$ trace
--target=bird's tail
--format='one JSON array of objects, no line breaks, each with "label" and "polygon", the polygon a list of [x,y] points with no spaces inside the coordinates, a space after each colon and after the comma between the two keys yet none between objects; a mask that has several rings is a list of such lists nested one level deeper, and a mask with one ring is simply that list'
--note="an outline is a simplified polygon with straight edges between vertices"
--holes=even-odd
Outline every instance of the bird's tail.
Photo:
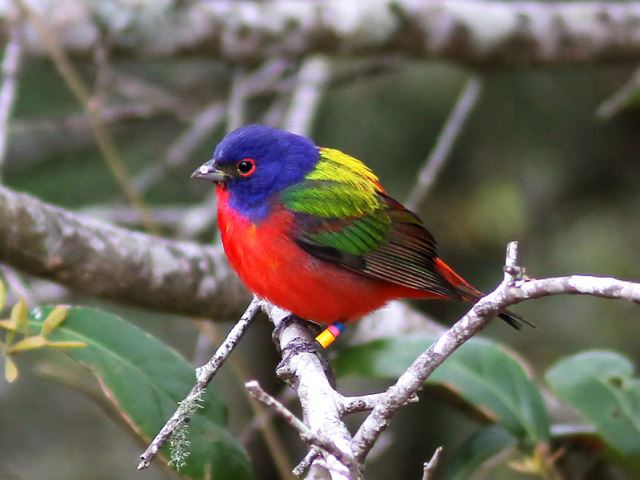
[{"label": "bird's tail", "polygon": [[[434,267],[438,272],[451,286],[455,293],[461,300],[475,303],[485,295],[470,284],[459,275],[440,258],[436,258],[434,262]],[[521,329],[524,324],[535,328],[535,325],[531,323],[519,315],[507,310],[503,310],[497,316],[514,328]]]}]

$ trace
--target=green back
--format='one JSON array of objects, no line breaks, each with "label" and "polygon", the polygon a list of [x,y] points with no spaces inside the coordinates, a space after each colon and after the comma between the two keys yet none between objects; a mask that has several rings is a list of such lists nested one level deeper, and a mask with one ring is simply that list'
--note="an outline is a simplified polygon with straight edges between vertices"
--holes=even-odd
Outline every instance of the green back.
[{"label": "green back", "polygon": [[419,218],[385,193],[375,174],[360,161],[337,150],[321,148],[319,161],[315,169],[306,176],[304,181],[286,189],[279,195],[283,206],[295,215],[296,222],[293,234],[298,245],[314,256],[367,276],[408,287],[442,294],[448,296],[455,295],[451,285],[434,270],[434,260],[436,256],[436,243]]}]

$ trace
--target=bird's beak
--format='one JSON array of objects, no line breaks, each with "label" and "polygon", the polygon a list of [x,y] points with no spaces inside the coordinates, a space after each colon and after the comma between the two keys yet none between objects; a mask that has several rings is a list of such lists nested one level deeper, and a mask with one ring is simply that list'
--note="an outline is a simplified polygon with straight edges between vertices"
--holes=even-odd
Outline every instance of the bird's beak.
[{"label": "bird's beak", "polygon": [[229,175],[218,168],[217,168],[214,158],[206,162],[193,172],[190,178],[195,178],[199,179],[208,180],[214,182],[224,183],[228,179]]}]

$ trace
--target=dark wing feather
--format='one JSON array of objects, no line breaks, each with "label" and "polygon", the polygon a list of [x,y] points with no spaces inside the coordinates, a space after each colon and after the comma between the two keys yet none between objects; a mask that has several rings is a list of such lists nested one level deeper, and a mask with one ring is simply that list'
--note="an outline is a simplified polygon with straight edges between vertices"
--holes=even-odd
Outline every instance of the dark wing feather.
[{"label": "dark wing feather", "polygon": [[392,198],[382,193],[378,193],[379,208],[364,214],[347,218],[321,217],[304,213],[295,213],[296,221],[295,231],[297,244],[312,255],[366,276],[411,288],[430,292],[449,297],[458,297],[457,293],[452,287],[434,268],[434,261],[436,257],[436,242],[430,233],[426,230],[418,217]]}]

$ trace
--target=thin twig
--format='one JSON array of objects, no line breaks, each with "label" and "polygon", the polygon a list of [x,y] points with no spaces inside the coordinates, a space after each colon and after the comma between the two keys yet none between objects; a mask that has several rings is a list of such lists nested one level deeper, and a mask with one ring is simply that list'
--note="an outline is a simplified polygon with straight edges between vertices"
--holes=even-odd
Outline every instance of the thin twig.
[{"label": "thin twig", "polygon": [[261,123],[272,127],[281,128],[285,126],[284,118],[285,118],[289,105],[290,97],[289,92],[278,93],[271,102],[270,106],[266,109],[261,118]]},{"label": "thin twig", "polygon": [[0,264],[0,274],[4,279],[8,287],[10,293],[15,293],[17,297],[23,298],[28,305],[34,305],[35,303],[33,289],[26,286],[23,281],[20,274],[10,267]]},{"label": "thin twig", "polygon": [[228,334],[225,340],[219,347],[211,359],[204,365],[196,370],[196,383],[186,398],[182,401],[173,415],[165,424],[145,451],[140,457],[139,470],[147,467],[177,427],[183,425],[194,413],[193,406],[198,404],[207,387],[219,369],[238,344],[254,319],[260,311],[260,302],[255,296],[244,314]]},{"label": "thin twig", "polygon": [[102,106],[105,104],[108,94],[110,79],[110,65],[109,63],[111,51],[111,46],[108,40],[105,39],[104,41],[96,45],[94,49],[93,61],[95,65],[96,71],[94,82],[92,88],[94,101]]},{"label": "thin twig", "polygon": [[155,162],[152,166],[135,177],[133,182],[138,192],[146,192],[162,179],[164,174],[171,169],[186,163],[195,149],[202,143],[205,138],[213,132],[225,117],[225,106],[223,102],[219,101],[215,101],[206,107],[197,114],[191,123],[178,137],[171,145],[168,150],[165,161]]},{"label": "thin twig", "polygon": [[[246,425],[238,436],[239,443],[247,444],[252,438],[255,433],[260,430],[263,424],[270,422],[274,414],[273,410],[266,409],[263,414],[254,416],[248,424]],[[286,406],[298,398],[295,393],[296,392],[287,386],[285,386],[283,390],[276,398],[279,402]]]},{"label": "thin twig", "polygon": [[0,87],[0,181],[2,178],[2,173],[6,155],[8,139],[9,121],[12,113],[17,91],[17,80],[21,63],[22,43],[22,25],[20,19],[20,14],[16,11],[15,16],[10,22],[9,27],[9,39],[4,51],[4,55],[1,67],[2,79],[2,84]]},{"label": "thin twig", "polygon": [[248,97],[247,84],[248,74],[244,67],[239,66],[234,69],[232,81],[227,103],[227,131],[232,131],[240,127],[245,123],[246,115],[246,102]]},{"label": "thin twig", "polygon": [[297,477],[302,477],[316,459],[321,453],[319,449],[315,447],[312,447],[305,456],[292,471],[293,475]]},{"label": "thin twig", "polygon": [[443,448],[444,447],[439,446],[435,451],[432,457],[429,461],[424,463],[423,473],[422,480],[432,480],[434,474],[439,462]]},{"label": "thin twig", "polygon": [[196,115],[188,129],[181,134],[168,150],[167,155],[167,167],[174,167],[182,164],[186,162],[191,154],[210,133],[215,130],[224,118],[225,112],[225,106],[223,102],[215,101],[207,106]]},{"label": "thin twig", "polygon": [[[68,115],[52,116],[46,116],[31,118],[17,119],[12,126],[12,131],[18,134],[31,135],[34,133],[58,133],[67,130],[78,130],[89,126],[89,118],[87,112],[81,112]],[[107,105],[102,108],[100,113],[102,121],[106,124],[111,124],[131,120],[147,119],[158,114],[170,114],[169,110],[157,108],[157,107],[143,103],[117,103],[112,105]]]},{"label": "thin twig", "polygon": [[319,103],[321,99],[330,76],[329,63],[327,59],[321,56],[313,56],[306,60],[300,68],[297,78],[297,84],[291,99],[290,105],[284,120],[284,128],[301,135],[308,135]]},{"label": "thin twig", "polygon": [[[198,236],[191,233],[191,217],[197,215],[206,216],[207,228],[211,226],[211,212],[215,210],[214,205],[210,202],[200,203],[190,206],[176,205],[157,207],[152,210],[156,222],[165,230],[175,230],[179,232],[178,238],[195,238]],[[114,224],[122,225],[135,228],[140,226],[140,220],[137,212],[129,206],[123,205],[113,205],[109,203],[87,207],[79,210],[82,215],[102,221]],[[204,220],[198,223],[198,227]],[[200,232],[200,227],[196,230]]]},{"label": "thin twig", "polygon": [[246,106],[248,100],[253,96],[273,89],[289,65],[288,61],[281,58],[276,58],[265,63],[261,67],[249,74],[245,68],[240,66],[236,67],[234,71],[228,100],[227,111],[227,131],[231,131],[236,129],[246,123]]},{"label": "thin twig", "polygon": [[245,92],[248,97],[270,92],[277,88],[281,81],[282,76],[290,66],[291,61],[283,57],[279,57],[266,61],[246,78]]},{"label": "thin twig", "polygon": [[179,97],[159,86],[134,76],[115,71],[112,69],[107,72],[107,80],[112,89],[129,100],[148,105],[157,110],[171,112],[180,120],[187,121],[192,121],[194,107],[183,98]]},{"label": "thin twig", "polygon": [[626,282],[611,278],[572,276],[525,281],[521,279],[523,270],[517,264],[517,242],[511,242],[507,249],[504,280],[495,290],[477,302],[470,311],[438,338],[439,339],[417,358],[413,363],[385,393],[384,397],[375,407],[359,428],[352,440],[352,447],[357,460],[362,462],[380,434],[387,426],[389,421],[407,400],[422,388],[423,384],[435,369],[463,344],[484,328],[496,314],[508,307],[524,300],[558,294],[579,294],[627,300],[640,304],[640,283]]},{"label": "thin twig", "polygon": [[478,101],[482,88],[482,81],[479,76],[473,75],[467,81],[447,119],[444,126],[418,175],[417,180],[406,202],[407,207],[414,210],[421,206],[433,186],[466,122]]},{"label": "thin twig", "polygon": [[298,431],[303,441],[307,442],[310,446],[314,446],[326,451],[335,457],[344,464],[353,468],[354,461],[352,456],[348,453],[341,450],[330,440],[314,432],[281,403],[262,389],[257,381],[253,380],[246,383],[245,385],[247,389],[254,398],[270,408],[291,426]]},{"label": "thin twig", "polygon": [[100,110],[100,102],[92,96],[81,77],[72,64],[57,37],[40,13],[35,10],[24,0],[16,0],[21,9],[32,22],[45,44],[51,58],[70,90],[89,115],[90,123],[98,146],[107,165],[112,173],[128,202],[136,209],[140,216],[141,222],[149,232],[160,233],[148,208],[138,193],[132,186],[127,169],[108,130],[102,121]]},{"label": "thin twig", "polygon": [[[270,414],[273,410],[265,408],[260,402],[255,400],[251,394],[247,390],[243,388],[242,390],[253,413],[253,418],[262,420],[258,422],[257,428],[260,432],[273,460],[281,480],[285,480],[292,477],[292,463],[283,441],[275,428]],[[221,336],[218,325],[212,322],[202,322],[199,324],[198,347],[198,351],[202,351],[203,339],[210,345],[215,343],[219,343],[224,340]],[[229,357],[229,365],[234,376],[244,388],[245,379],[250,378],[250,369],[246,362],[240,357],[236,356]]]},{"label": "thin twig", "polygon": [[[385,399],[386,392],[382,392],[378,393],[360,396],[356,396],[342,397],[340,406],[342,414],[345,415],[372,410],[376,406]],[[419,398],[417,394],[415,394],[409,398],[405,404],[406,405],[419,402]]]},{"label": "thin twig", "polygon": [[596,111],[596,117],[602,120],[608,120],[620,112],[626,107],[632,105],[640,87],[640,69],[637,69],[631,76],[616,92],[599,105]]}]

